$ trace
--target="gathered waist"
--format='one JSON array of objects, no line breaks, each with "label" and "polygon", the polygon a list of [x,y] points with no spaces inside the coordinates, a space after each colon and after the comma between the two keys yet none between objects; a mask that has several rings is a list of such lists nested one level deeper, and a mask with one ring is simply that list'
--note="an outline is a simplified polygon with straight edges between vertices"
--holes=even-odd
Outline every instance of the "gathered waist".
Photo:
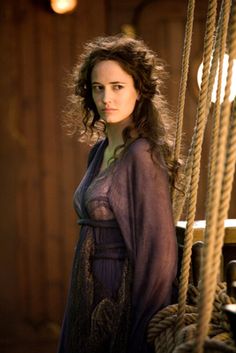
[{"label": "gathered waist", "polygon": [[115,219],[107,220],[95,220],[88,218],[82,218],[84,219],[79,219],[77,223],[81,225],[88,225],[93,227],[97,227],[114,228],[119,228],[119,226],[116,220]]},{"label": "gathered waist", "polygon": [[[126,257],[127,252],[126,247],[120,232],[116,232],[119,228],[117,221],[115,219],[107,220],[95,220],[88,218],[82,218],[78,220],[78,224],[82,225],[86,225],[90,226],[94,228],[94,249],[93,260],[114,260],[123,261]],[[103,228],[104,230],[101,234],[100,230],[95,228]],[[114,229],[114,231],[110,230],[110,232],[107,228]]]}]

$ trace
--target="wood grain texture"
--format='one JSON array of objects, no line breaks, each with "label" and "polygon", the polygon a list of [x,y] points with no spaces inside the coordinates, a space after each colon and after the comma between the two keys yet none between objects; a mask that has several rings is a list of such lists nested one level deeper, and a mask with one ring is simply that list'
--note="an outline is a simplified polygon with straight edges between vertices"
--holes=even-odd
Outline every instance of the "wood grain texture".
[{"label": "wood grain texture", "polygon": [[[0,82],[1,102],[0,137],[1,181],[0,270],[1,291],[0,296],[0,351],[15,352],[20,340],[29,342],[25,351],[37,351],[40,342],[57,339],[65,305],[74,250],[79,231],[72,202],[73,194],[83,175],[85,169],[88,147],[67,136],[60,123],[68,92],[65,84],[84,43],[97,35],[118,33],[124,23],[132,23],[135,17],[137,35],[143,38],[166,62],[170,77],[166,90],[171,107],[175,110],[177,102],[186,14],[187,1],[163,0],[149,1],[136,16],[140,0],[110,0],[90,1],[80,0],[78,8],[74,14],[62,16],[50,12],[44,5],[45,0],[12,0],[0,2],[0,62],[1,78]],[[186,144],[188,145],[192,136],[196,109],[198,90],[196,82],[196,71],[201,60],[204,32],[206,1],[202,0],[197,2],[198,9],[194,29],[184,126]],[[207,155],[211,128],[210,124],[206,132],[197,215],[198,219],[204,219],[204,202],[206,182]],[[236,188],[234,184],[229,218],[236,218]],[[24,351],[23,345],[17,351]],[[42,351],[47,351],[44,345]]]},{"label": "wood grain texture", "polygon": [[2,118],[1,141],[2,146],[1,161],[3,169],[1,184],[3,188],[1,208],[2,221],[1,230],[1,282],[4,288],[1,292],[1,336],[0,343],[7,342],[9,336],[11,341],[22,336],[25,340],[57,339],[64,310],[74,249],[78,235],[78,228],[72,200],[74,191],[81,179],[85,169],[88,147],[82,145],[67,136],[61,126],[62,111],[65,106],[68,92],[65,84],[85,41],[96,35],[104,35],[105,19],[104,3],[81,1],[76,12],[69,15],[59,16],[47,10],[40,1],[33,2],[29,0],[12,0],[1,5],[1,68],[1,97],[2,101],[1,110]]}]

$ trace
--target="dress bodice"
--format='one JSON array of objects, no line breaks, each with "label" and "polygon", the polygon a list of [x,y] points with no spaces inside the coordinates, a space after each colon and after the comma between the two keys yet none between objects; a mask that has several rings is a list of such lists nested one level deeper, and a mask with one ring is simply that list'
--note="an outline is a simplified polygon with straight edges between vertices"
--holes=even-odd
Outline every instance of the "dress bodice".
[{"label": "dress bodice", "polygon": [[107,144],[106,140],[101,143],[98,153],[98,157],[95,156],[94,160],[91,162],[86,172],[84,177],[81,182],[74,195],[74,203],[75,209],[77,213],[80,218],[88,218],[92,220],[99,221],[103,221],[112,220],[115,218],[110,204],[108,195],[112,182],[112,168],[111,166],[104,170],[99,172],[102,162],[103,154]]},{"label": "dress bodice", "polygon": [[109,220],[114,219],[114,215],[112,211],[111,206],[109,202],[108,193],[111,186],[112,178],[111,173],[104,171],[97,176],[93,180],[87,189],[84,196],[84,200],[86,209],[90,218],[96,220]]}]

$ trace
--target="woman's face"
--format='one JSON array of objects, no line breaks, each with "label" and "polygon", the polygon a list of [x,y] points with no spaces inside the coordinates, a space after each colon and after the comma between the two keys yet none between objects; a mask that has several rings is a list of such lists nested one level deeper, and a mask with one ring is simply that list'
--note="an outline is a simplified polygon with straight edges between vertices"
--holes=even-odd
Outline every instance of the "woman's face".
[{"label": "woman's face", "polygon": [[133,79],[120,65],[117,61],[111,60],[105,60],[96,64],[93,69],[91,74],[92,92],[93,99],[101,119],[110,124],[117,123],[130,119],[134,109],[136,101],[138,98],[138,92],[135,88]]}]

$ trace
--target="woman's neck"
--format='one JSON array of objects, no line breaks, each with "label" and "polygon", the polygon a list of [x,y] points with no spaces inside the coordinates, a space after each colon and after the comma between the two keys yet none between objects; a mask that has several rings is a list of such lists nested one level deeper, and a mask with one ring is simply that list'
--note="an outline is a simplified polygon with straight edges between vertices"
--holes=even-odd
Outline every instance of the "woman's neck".
[{"label": "woman's neck", "polygon": [[[116,147],[121,146],[124,144],[123,135],[123,130],[127,127],[132,125],[132,121],[131,119],[127,119],[115,124],[107,124],[106,127],[106,133],[108,140],[108,144],[107,148],[110,152],[115,151]],[[136,129],[131,129],[130,133],[130,137],[132,140],[138,138],[139,135]]]},{"label": "woman's neck", "polygon": [[124,143],[122,133],[126,126],[128,125],[127,122],[119,122],[121,123],[111,124],[107,124],[106,127],[106,132],[108,140],[108,144],[107,149],[111,152],[115,150],[115,148],[123,144]]},{"label": "woman's neck", "polygon": [[121,122],[122,123],[112,124],[107,124],[106,127],[106,133],[108,141],[108,144],[104,152],[103,160],[100,171],[101,171],[107,168],[111,159],[113,158],[115,151],[115,150],[118,146],[122,146],[124,143],[122,135],[122,133],[124,129],[127,125],[127,123]]}]

